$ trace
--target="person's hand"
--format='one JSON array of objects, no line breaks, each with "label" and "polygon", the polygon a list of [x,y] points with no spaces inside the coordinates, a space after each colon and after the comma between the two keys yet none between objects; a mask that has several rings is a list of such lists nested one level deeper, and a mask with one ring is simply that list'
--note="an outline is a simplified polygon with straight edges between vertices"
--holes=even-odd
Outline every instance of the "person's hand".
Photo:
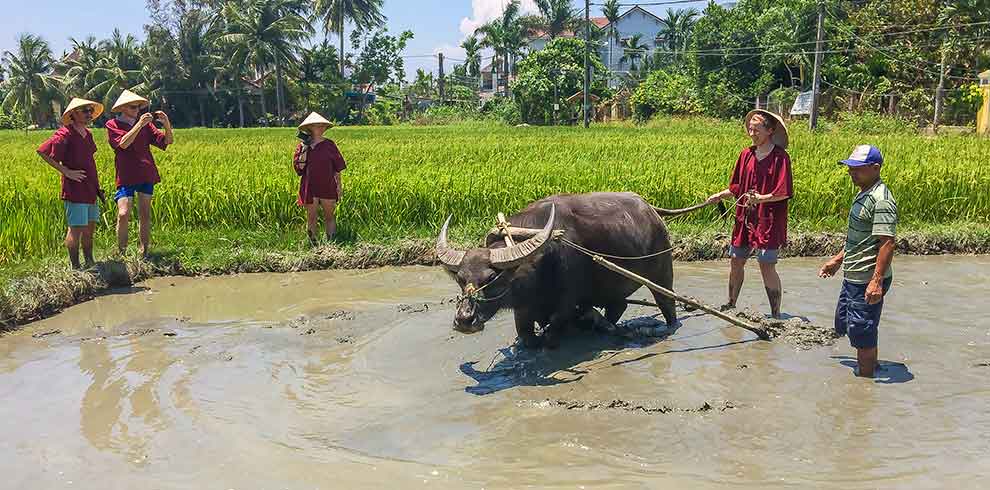
[{"label": "person's hand", "polygon": [[720,192],[710,196],[706,201],[706,204],[715,204],[722,201],[723,197],[721,192]]},{"label": "person's hand", "polygon": [[144,126],[151,123],[152,122],[154,118],[153,114],[149,113],[145,113],[140,116],[140,117],[138,121],[138,125],[143,127]]},{"label": "person's hand", "polygon": [[338,174],[337,180],[336,178],[337,190],[337,198],[338,202],[341,199],[342,195],[342,180]]},{"label": "person's hand", "polygon": [[85,171],[81,170],[70,169],[66,169],[66,170],[63,174],[65,177],[75,182],[82,182],[86,176]]},{"label": "person's hand", "polygon": [[873,278],[868,285],[865,294],[865,299],[868,304],[873,305],[879,303],[883,298],[883,290],[881,281]]},{"label": "person's hand", "polygon": [[164,111],[156,111],[154,114],[157,119],[161,121],[164,125],[170,125],[170,121],[168,116],[167,115]]},{"label": "person's hand", "polygon": [[833,259],[825,263],[821,268],[819,272],[819,277],[824,278],[829,278],[835,275],[839,269],[842,263],[841,261],[837,261]]}]

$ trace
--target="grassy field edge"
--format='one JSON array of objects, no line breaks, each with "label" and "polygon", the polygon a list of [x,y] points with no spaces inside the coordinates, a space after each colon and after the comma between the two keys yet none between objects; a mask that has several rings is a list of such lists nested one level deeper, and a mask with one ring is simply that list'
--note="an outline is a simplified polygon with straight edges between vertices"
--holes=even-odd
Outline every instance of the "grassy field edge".
[{"label": "grassy field edge", "polygon": [[[155,277],[168,276],[200,276],[265,272],[282,273],[334,269],[360,269],[389,266],[436,265],[432,239],[407,239],[386,243],[362,244],[341,247],[328,245],[300,251],[284,250],[240,249],[224,256],[221,260],[206,258],[190,260],[167,254],[157,255],[147,259],[128,257],[101,262],[93,270],[81,272],[69,270],[63,259],[51,259],[33,271],[8,279],[0,290],[0,332],[9,332],[25,324],[54,315],[73,305],[87,301],[113,290]],[[954,224],[904,232],[897,239],[898,254],[921,255],[962,254],[990,254],[990,226]],[[727,235],[724,231],[702,229],[676,235],[674,258],[679,261],[714,260],[726,257]],[[799,231],[790,235],[788,246],[782,252],[782,257],[823,256],[838,253],[845,237],[839,232]]]}]

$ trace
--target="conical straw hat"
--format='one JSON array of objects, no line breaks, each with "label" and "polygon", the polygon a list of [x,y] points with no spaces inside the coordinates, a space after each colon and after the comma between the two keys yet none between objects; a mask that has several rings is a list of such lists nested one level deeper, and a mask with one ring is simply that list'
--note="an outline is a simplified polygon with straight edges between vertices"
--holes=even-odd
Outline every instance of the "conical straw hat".
[{"label": "conical straw hat", "polygon": [[142,104],[142,108],[146,107],[150,105],[149,101],[145,98],[125,89],[118,98],[112,107],[111,111],[116,113],[121,111],[123,106],[136,102],[140,102]]},{"label": "conical straw hat", "polygon": [[333,124],[321,115],[313,111],[297,128],[301,131],[312,125],[322,125],[333,126]]},{"label": "conical straw hat", "polygon": [[73,98],[68,105],[62,115],[61,122],[62,120],[63,125],[67,125],[71,124],[71,113],[76,110],[88,106],[93,106],[93,111],[92,118],[95,119],[103,113],[104,107],[102,104],[89,100],[78,98]]},{"label": "conical straw hat", "polygon": [[771,117],[777,121],[777,127],[771,137],[773,144],[783,149],[787,149],[789,141],[787,129],[783,119],[778,115],[769,111],[761,109],[749,111],[743,122],[744,129],[748,134],[748,123],[754,114],[760,114],[766,117]]}]

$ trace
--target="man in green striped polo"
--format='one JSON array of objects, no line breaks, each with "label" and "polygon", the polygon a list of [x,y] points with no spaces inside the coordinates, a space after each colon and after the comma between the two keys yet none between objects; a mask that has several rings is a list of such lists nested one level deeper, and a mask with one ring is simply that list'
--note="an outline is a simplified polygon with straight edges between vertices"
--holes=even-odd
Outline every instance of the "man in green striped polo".
[{"label": "man in green striped polo", "polygon": [[891,266],[895,247],[894,240],[897,219],[897,206],[892,194],[880,177],[883,160],[881,152],[874,146],[862,145],[856,147],[848,159],[838,162],[848,167],[848,171],[853,183],[862,190],[856,197],[850,210],[846,243],[843,251],[824,264],[818,274],[824,278],[830,277],[843,267],[844,279],[835,314],[835,330],[838,335],[848,335],[852,347],[857,348],[858,376],[873,377],[877,366],[878,326],[885,296],[891,285],[893,272]]}]

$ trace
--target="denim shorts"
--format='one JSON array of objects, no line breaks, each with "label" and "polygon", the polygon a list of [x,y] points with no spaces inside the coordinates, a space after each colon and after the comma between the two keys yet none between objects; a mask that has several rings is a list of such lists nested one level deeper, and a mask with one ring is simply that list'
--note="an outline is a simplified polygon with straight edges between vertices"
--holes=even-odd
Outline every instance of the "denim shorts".
[{"label": "denim shorts", "polygon": [[98,222],[100,219],[100,212],[98,204],[78,203],[68,201],[64,201],[64,205],[68,227],[84,227],[93,222]]},{"label": "denim shorts", "polygon": [[118,187],[114,197],[114,201],[117,201],[125,197],[129,198],[133,198],[136,193],[142,193],[150,196],[153,195],[154,189],[154,183],[143,183],[140,184]]},{"label": "denim shorts", "polygon": [[858,349],[868,349],[877,347],[878,341],[878,329],[885,297],[891,286],[892,278],[887,278],[882,285],[884,295],[880,302],[871,305],[866,302],[865,295],[868,284],[856,284],[844,280],[837,304],[834,323],[835,333],[840,336],[848,335],[851,346]]},{"label": "denim shorts", "polygon": [[[756,256],[759,263],[774,264],[778,263],[778,249],[756,249]],[[741,247],[729,246],[729,256],[732,258],[749,258],[753,251],[753,248],[745,246]]]}]

